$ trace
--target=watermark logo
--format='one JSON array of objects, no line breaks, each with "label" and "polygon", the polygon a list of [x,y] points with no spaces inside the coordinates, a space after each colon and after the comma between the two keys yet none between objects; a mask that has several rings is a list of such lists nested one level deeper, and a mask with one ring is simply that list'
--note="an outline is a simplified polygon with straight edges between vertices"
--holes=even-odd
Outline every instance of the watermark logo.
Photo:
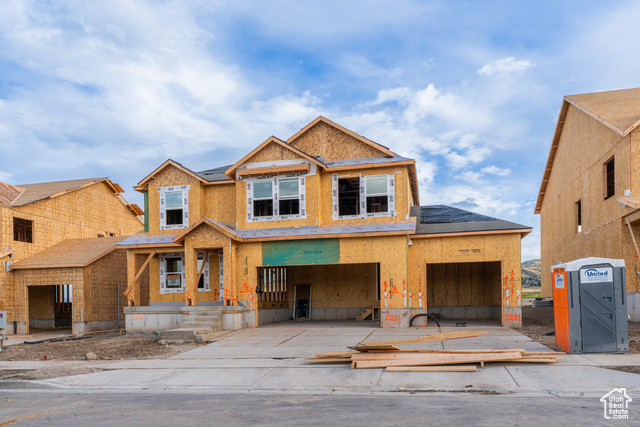
[{"label": "watermark logo", "polygon": [[604,419],[629,419],[628,403],[633,400],[627,395],[626,388],[615,388],[603,396],[600,400],[604,406]]}]

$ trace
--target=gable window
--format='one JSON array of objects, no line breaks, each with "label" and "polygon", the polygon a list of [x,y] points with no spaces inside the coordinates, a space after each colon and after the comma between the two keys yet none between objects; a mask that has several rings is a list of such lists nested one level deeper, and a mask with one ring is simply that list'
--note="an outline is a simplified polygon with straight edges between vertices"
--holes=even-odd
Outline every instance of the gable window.
[{"label": "gable window", "polygon": [[272,180],[264,180],[262,181],[257,181],[253,183],[253,217],[268,217],[273,216],[273,184]]},{"label": "gable window", "polygon": [[33,243],[33,221],[14,217],[13,220],[13,225],[14,241],[30,243]]},{"label": "gable window", "polygon": [[582,217],[581,200],[579,200],[575,203],[576,221],[576,227],[577,233],[581,233],[582,229]]},{"label": "gable window", "polygon": [[163,293],[167,293],[184,292],[184,256],[180,253],[171,253],[169,254],[165,254],[161,256],[160,275],[160,285],[161,283],[160,292]]},{"label": "gable window", "polygon": [[186,185],[184,186],[161,187],[157,188],[160,194],[160,230],[188,228],[188,194],[190,186]]},{"label": "gable window", "polygon": [[611,197],[615,194],[615,166],[614,159],[613,157],[605,163],[604,168],[604,199],[606,200]]},{"label": "gable window", "polygon": [[356,178],[346,178],[338,179],[338,204],[339,216],[358,216],[360,213],[360,180],[357,176]]},{"label": "gable window", "polygon": [[197,272],[200,272],[203,263],[205,263],[204,268],[200,277],[198,284],[198,291],[210,291],[209,280],[209,259],[208,254],[205,262],[205,254],[200,252],[197,257]]},{"label": "gable window", "polygon": [[247,180],[247,217],[248,221],[294,219],[306,217],[305,200],[305,177],[286,177],[282,178],[258,179],[251,179]]},{"label": "gable window", "polygon": [[388,179],[387,175],[382,175],[378,176],[370,176],[365,178],[366,208],[367,214],[376,213],[384,213],[388,212],[389,203],[388,186]]}]

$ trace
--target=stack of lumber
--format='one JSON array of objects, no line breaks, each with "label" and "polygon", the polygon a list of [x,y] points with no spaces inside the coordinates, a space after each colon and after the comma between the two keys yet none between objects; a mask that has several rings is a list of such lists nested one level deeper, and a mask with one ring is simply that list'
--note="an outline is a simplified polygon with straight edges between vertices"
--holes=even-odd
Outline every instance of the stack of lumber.
[{"label": "stack of lumber", "polygon": [[352,368],[358,369],[377,368],[384,368],[388,371],[423,372],[436,371],[440,372],[449,371],[477,371],[476,363],[484,367],[484,363],[495,362],[553,363],[557,361],[556,356],[564,353],[548,352],[527,352],[523,349],[496,349],[484,350],[479,349],[467,350],[442,350],[438,349],[426,350],[402,350],[392,345],[378,345],[376,346],[362,346],[350,347],[355,351],[341,352],[331,352],[316,354],[314,358],[305,359],[309,363],[350,363]]}]

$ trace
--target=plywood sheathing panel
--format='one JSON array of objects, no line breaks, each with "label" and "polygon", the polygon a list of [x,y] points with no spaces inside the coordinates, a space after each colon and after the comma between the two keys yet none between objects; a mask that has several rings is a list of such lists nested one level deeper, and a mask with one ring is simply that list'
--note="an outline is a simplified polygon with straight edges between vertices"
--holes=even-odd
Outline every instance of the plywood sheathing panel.
[{"label": "plywood sheathing panel", "polygon": [[[624,221],[622,229],[622,234],[623,258],[625,262],[626,284],[627,292],[640,292],[640,253],[637,252],[632,239],[630,230]],[[637,244],[640,244],[640,221],[631,224],[631,230],[634,234]]]},{"label": "plywood sheathing panel", "polygon": [[28,306],[29,317],[32,319],[55,319],[55,314],[54,306],[55,300],[55,286],[28,286]]},{"label": "plywood sheathing panel", "polygon": [[[630,175],[637,161],[632,159],[631,153],[632,147],[631,143],[637,136],[637,130],[624,137],[570,104],[568,109],[553,168],[549,176],[549,180],[541,210],[541,238],[542,296],[551,297],[550,267],[558,262],[566,262],[588,256],[622,258],[621,241],[621,217],[633,211],[628,207],[621,207],[615,196],[604,201],[603,164],[611,158],[615,157],[615,194],[623,195],[625,190],[634,188]],[[575,203],[581,199],[582,213],[582,231],[578,234],[575,213]]]},{"label": "plywood sheathing panel", "polygon": [[427,264],[427,287],[433,290],[428,293],[428,304],[435,306],[460,307],[469,306],[501,306],[500,295],[500,262],[475,262],[467,263]]},{"label": "plywood sheathing panel", "polygon": [[[190,189],[188,193],[189,209],[189,226],[193,224],[203,216],[203,205],[204,185],[194,176],[172,165],[169,165],[156,174],[150,181],[148,189],[149,205],[149,232],[151,235],[166,234],[176,234],[176,230],[160,230],[160,212],[159,208],[160,204],[160,196],[158,192],[158,187],[189,185]],[[224,186],[213,186],[216,187],[226,187]]]},{"label": "plywood sheathing panel", "polygon": [[250,163],[274,161],[285,160],[293,160],[304,159],[304,157],[285,147],[272,141],[248,159],[243,163]]},{"label": "plywood sheathing panel", "polygon": [[[126,260],[127,256],[125,250],[116,250],[92,264],[85,269],[85,308],[85,321],[98,321],[117,320],[120,312],[121,325],[124,325],[124,318],[123,309],[127,304],[126,296],[122,295],[127,285],[127,265]],[[146,301],[148,305],[148,291],[142,293],[142,289],[148,289],[143,279],[141,289],[141,302]],[[118,306],[118,299],[121,304]],[[146,276],[148,281],[148,273]]]},{"label": "plywood sheathing panel", "polygon": [[320,156],[326,161],[374,157],[387,157],[383,152],[328,124],[320,121],[310,128],[305,132],[294,139],[288,141],[290,145],[314,157]]}]

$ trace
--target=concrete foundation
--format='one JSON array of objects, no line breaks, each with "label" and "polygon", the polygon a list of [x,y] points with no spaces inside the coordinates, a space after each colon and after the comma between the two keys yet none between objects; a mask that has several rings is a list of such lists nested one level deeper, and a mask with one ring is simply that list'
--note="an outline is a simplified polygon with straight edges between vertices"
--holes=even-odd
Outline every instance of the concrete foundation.
[{"label": "concrete foundation", "polygon": [[365,310],[365,308],[315,308],[317,309],[311,308],[311,319],[316,320],[353,320]]},{"label": "concrete foundation", "polygon": [[156,333],[164,330],[179,328],[184,321],[185,317],[182,311],[185,305],[163,305],[124,307],[125,319],[125,326],[127,333]]},{"label": "concrete foundation", "polygon": [[462,307],[454,306],[428,306],[428,313],[434,315],[438,315],[443,318],[476,319],[484,318],[487,319],[500,319],[502,314],[502,307],[498,306],[466,306]]},{"label": "concrete foundation", "polygon": [[629,320],[635,322],[640,322],[640,292],[633,293],[627,293],[627,311],[629,316]]},{"label": "concrete foundation", "polygon": [[26,334],[27,328],[26,322],[7,322],[6,335],[13,334],[22,335]]},{"label": "concrete foundation", "polygon": [[44,329],[55,328],[56,326],[56,319],[51,318],[39,319],[35,319],[31,318],[30,320],[29,318],[29,328],[32,329]]},{"label": "concrete foundation", "polygon": [[258,323],[259,325],[289,320],[292,314],[292,310],[287,308],[288,309],[264,309],[258,311]]},{"label": "concrete foundation", "polygon": [[233,331],[241,329],[252,328],[256,328],[256,321],[255,311],[237,310],[245,308],[241,306],[233,307],[225,306],[223,310],[222,322],[224,331]]},{"label": "concrete foundation", "polygon": [[[384,328],[408,328],[412,317],[417,314],[426,313],[426,309],[415,309],[386,309],[381,310],[381,326]],[[413,326],[425,326],[426,322],[425,317],[421,317],[414,321]]]}]

